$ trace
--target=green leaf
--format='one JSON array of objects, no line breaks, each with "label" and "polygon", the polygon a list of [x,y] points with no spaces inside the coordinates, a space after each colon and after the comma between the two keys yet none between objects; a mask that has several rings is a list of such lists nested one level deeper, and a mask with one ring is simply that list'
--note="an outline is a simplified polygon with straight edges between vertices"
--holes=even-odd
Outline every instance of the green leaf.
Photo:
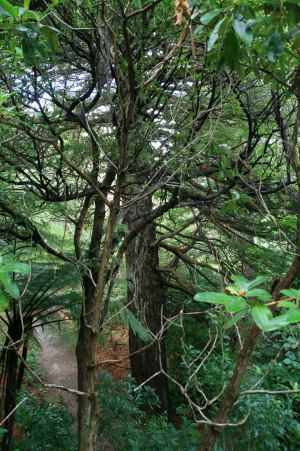
[{"label": "green leaf", "polygon": [[297,308],[297,305],[295,303],[288,301],[282,301],[278,302],[277,306],[280,307],[291,309],[292,308]]},{"label": "green leaf", "polygon": [[29,64],[32,65],[34,65],[35,61],[35,51],[34,40],[31,39],[26,36],[24,36],[22,42],[22,49],[25,61]]},{"label": "green leaf", "polygon": [[251,19],[247,20],[246,25],[247,29],[249,29],[253,26],[260,23],[265,19],[263,18],[257,18],[255,19]]},{"label": "green leaf", "polygon": [[253,39],[253,35],[251,31],[249,31],[249,28],[248,28],[246,23],[236,20],[233,23],[233,28],[235,31],[243,41],[247,44],[251,44],[251,43]]},{"label": "green leaf", "polygon": [[233,314],[236,313],[243,311],[247,306],[247,302],[242,297],[230,296],[230,300],[226,301],[225,306],[225,307],[228,312]]},{"label": "green leaf", "polygon": [[222,293],[214,292],[202,292],[204,293],[199,293],[194,296],[194,300],[198,301],[199,302],[205,302],[215,304],[224,304],[229,301],[230,301],[232,297],[228,295]]},{"label": "green leaf", "polygon": [[292,289],[283,289],[285,290],[281,290],[281,293],[291,298],[293,298],[297,300],[300,300],[300,290]]},{"label": "green leaf", "polygon": [[58,42],[58,34],[59,32],[55,28],[47,26],[42,26],[41,29],[41,33],[44,35],[47,40],[48,46],[52,53],[54,53]]},{"label": "green leaf", "polygon": [[38,22],[40,17],[39,16],[35,11],[27,10],[27,12],[26,10],[22,16],[22,19],[31,19]]},{"label": "green leaf", "polygon": [[286,315],[280,315],[270,320],[265,330],[266,331],[273,331],[283,327],[285,327],[289,325],[289,321],[287,319]]},{"label": "green leaf", "polygon": [[268,330],[269,323],[272,317],[272,313],[269,308],[264,305],[256,305],[251,309],[251,313],[254,320],[257,326],[264,331]]},{"label": "green leaf", "polygon": [[257,276],[254,280],[250,281],[245,278],[244,276],[238,275],[234,275],[230,278],[236,283],[226,288],[232,293],[235,294],[241,291],[245,293],[252,288],[266,281],[268,277],[264,276]]},{"label": "green leaf", "polygon": [[5,272],[1,272],[0,270],[0,281],[4,286],[4,287],[8,286],[11,282],[11,278],[9,274]]},{"label": "green leaf", "polygon": [[288,310],[285,315],[287,319],[288,322],[291,323],[300,322],[300,308],[295,308]]},{"label": "green leaf", "polygon": [[8,307],[9,303],[7,297],[2,289],[0,287],[0,311],[3,311]]},{"label": "green leaf", "polygon": [[249,282],[249,288],[252,288],[263,283],[268,280],[268,277],[266,276],[257,276],[255,279]]},{"label": "green leaf", "polygon": [[209,12],[203,15],[200,20],[203,25],[207,25],[223,11],[224,10],[219,8]]},{"label": "green leaf", "polygon": [[211,50],[218,39],[218,33],[221,26],[225,19],[226,18],[223,18],[217,23],[213,30],[211,35],[210,36],[209,41],[208,39],[207,50],[209,51]]},{"label": "green leaf", "polygon": [[250,290],[245,294],[247,298],[250,297],[254,297],[260,300],[267,302],[272,300],[272,297],[270,293],[265,290],[257,288]]},{"label": "green leaf", "polygon": [[24,7],[25,9],[29,9],[30,3],[31,0],[24,0]]},{"label": "green leaf", "polygon": [[268,42],[268,57],[271,63],[272,62],[276,62],[278,59],[282,54],[284,50],[284,41],[280,33],[276,31],[269,37]]},{"label": "green leaf", "polygon": [[19,289],[16,283],[15,282],[11,282],[6,288],[6,290],[14,299],[18,299],[20,295]]},{"label": "green leaf", "polygon": [[0,268],[0,273],[5,272],[15,272],[25,274],[29,274],[31,270],[30,266],[28,264],[17,262],[10,262],[12,263],[7,263],[3,264]]},{"label": "green leaf", "polygon": [[239,52],[239,46],[238,41],[236,37],[236,34],[231,30],[226,34],[224,42],[224,56],[226,65],[230,68],[233,69],[235,68],[238,62]]},{"label": "green leaf", "polygon": [[16,18],[19,14],[19,8],[15,6],[14,6],[9,2],[6,0],[0,0],[0,7],[9,15]]}]

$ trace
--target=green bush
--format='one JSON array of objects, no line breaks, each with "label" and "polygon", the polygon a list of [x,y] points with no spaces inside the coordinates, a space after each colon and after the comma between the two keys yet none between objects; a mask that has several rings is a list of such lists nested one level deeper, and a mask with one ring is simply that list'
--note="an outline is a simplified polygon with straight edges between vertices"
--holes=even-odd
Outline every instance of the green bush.
[{"label": "green bush", "polygon": [[14,439],[13,447],[14,451],[75,451],[77,447],[76,432],[72,425],[73,419],[65,409],[58,405],[44,398],[37,398],[30,394],[22,392],[20,399],[25,396],[29,398],[17,409],[16,419],[18,424],[23,431],[23,437]]},{"label": "green bush", "polygon": [[198,437],[198,432],[194,425],[185,420],[182,427],[178,429],[172,424],[168,422],[164,416],[156,417],[147,416],[145,411],[154,406],[159,401],[151,388],[147,387],[143,387],[143,389],[134,391],[136,387],[133,380],[121,381],[114,382],[109,374],[103,374],[101,378],[100,389],[100,403],[101,407],[99,432],[101,436],[112,443],[117,451],[143,451],[141,450],[170,451],[192,451],[197,449]]},{"label": "green bush", "polygon": [[232,416],[231,421],[237,421],[246,416],[250,409],[250,414],[248,419],[244,425],[237,428],[229,428],[225,430],[223,437],[223,443],[231,445],[230,449],[234,451],[246,450],[261,451],[271,451],[275,450],[288,451],[296,451],[300,449],[300,424],[297,420],[297,413],[293,409],[293,399],[289,397],[276,397],[272,395],[255,395],[244,398],[238,410],[238,414]]}]

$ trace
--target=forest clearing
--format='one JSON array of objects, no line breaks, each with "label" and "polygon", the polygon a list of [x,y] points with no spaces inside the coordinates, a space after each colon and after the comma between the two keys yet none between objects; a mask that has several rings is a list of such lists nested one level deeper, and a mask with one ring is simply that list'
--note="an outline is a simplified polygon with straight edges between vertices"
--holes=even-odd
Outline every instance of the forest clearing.
[{"label": "forest clearing", "polygon": [[0,450],[9,451],[296,451],[300,450],[300,138],[300,0],[0,0],[1,73],[0,77]]}]

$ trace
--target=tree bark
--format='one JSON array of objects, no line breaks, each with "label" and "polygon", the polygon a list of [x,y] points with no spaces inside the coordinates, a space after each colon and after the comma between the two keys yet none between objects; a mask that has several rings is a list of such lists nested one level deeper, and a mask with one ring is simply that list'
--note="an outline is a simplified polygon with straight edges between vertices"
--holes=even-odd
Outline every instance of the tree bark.
[{"label": "tree bark", "polygon": [[[164,302],[164,290],[160,274],[157,269],[159,265],[158,251],[156,247],[151,246],[155,239],[156,232],[154,224],[149,224],[140,233],[127,247],[126,254],[127,276],[130,283],[128,290],[128,301],[132,312],[140,321],[154,336],[159,335],[162,327],[161,313]],[[169,406],[168,383],[166,376],[161,372],[162,367],[166,372],[165,338],[163,332],[159,339],[150,346],[143,350],[146,344],[129,328],[129,344],[132,375],[138,385],[142,384],[149,379],[148,385],[154,389],[160,401],[160,406],[157,410],[158,412],[165,411],[169,412]],[[150,197],[139,200],[129,211],[126,216],[126,221],[130,229],[133,229],[135,225],[135,218],[146,216],[152,211],[152,202]],[[152,377],[157,373],[156,377]]]},{"label": "tree bark", "polygon": [[81,315],[78,339],[76,348],[76,352],[78,371],[78,389],[83,392],[89,395],[78,397],[78,451],[94,451],[96,446],[99,412],[99,404],[97,386],[98,373],[97,368],[96,355],[98,340],[98,335],[97,328],[93,327],[99,322],[99,306],[95,299],[95,289],[90,278],[87,275],[84,279],[84,297]]},{"label": "tree bark", "polygon": [[[17,384],[18,366],[18,356],[16,351],[12,345],[12,348],[6,350],[5,363],[5,389],[4,414],[4,418],[8,416],[12,412],[16,405]],[[15,412],[8,417],[3,426],[7,431],[4,436],[1,447],[2,451],[9,451],[11,448],[11,443],[13,431],[15,420]],[[14,324],[8,328],[8,334],[11,338],[13,343],[15,343],[21,338],[22,334],[21,324]]]}]

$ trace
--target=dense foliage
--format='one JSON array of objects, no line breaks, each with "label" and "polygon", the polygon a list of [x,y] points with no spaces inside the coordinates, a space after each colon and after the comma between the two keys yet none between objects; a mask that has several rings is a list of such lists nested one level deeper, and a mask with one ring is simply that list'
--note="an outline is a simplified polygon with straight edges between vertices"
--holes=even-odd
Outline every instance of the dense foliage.
[{"label": "dense foliage", "polygon": [[[297,450],[300,445],[299,411],[300,235],[300,8],[298,0],[190,1],[185,0],[105,1],[78,0],[22,1],[0,0],[1,67],[0,72],[0,323],[1,343],[0,366],[2,449],[52,449],[93,451],[101,445],[119,450]],[[77,421],[43,390],[50,387],[38,357],[36,329],[70,320],[77,363],[78,389],[56,384],[50,388],[73,393],[78,403]],[[102,373],[98,353],[120,326],[128,331],[128,353],[107,363],[130,362],[132,378],[116,381]],[[22,437],[15,437],[18,426]]]}]

